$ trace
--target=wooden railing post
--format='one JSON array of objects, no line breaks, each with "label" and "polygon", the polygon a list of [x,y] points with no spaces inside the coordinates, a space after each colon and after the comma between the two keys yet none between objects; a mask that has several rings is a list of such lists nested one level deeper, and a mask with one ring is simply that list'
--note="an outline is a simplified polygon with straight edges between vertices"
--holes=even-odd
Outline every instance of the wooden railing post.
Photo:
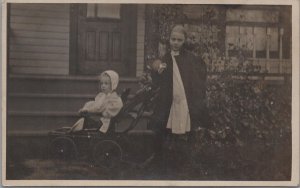
[{"label": "wooden railing post", "polygon": [[229,31],[228,33],[227,29],[224,30],[226,31],[225,38],[225,59],[227,60],[229,56],[228,51],[229,50],[228,47],[229,47],[228,44],[228,39]]},{"label": "wooden railing post", "polygon": [[266,69],[269,73],[270,69],[269,63],[270,55],[270,39],[271,29],[267,27],[267,31],[266,42]]},{"label": "wooden railing post", "polygon": [[283,28],[280,28],[280,42],[279,46],[280,44],[279,49],[279,60],[280,58],[279,65],[280,66],[279,69],[280,73],[281,73],[285,72],[283,70],[283,65],[284,61],[282,61],[283,57],[282,56],[282,50],[283,40],[282,42],[283,38],[284,30]]},{"label": "wooden railing post", "polygon": [[269,59],[270,57],[270,41],[271,29],[269,28],[267,28],[267,35],[266,40],[267,38],[266,45],[266,58]]},{"label": "wooden railing post", "polygon": [[252,56],[255,60],[256,56],[256,41],[255,36],[256,38],[255,31],[255,27],[253,27],[253,49]]},{"label": "wooden railing post", "polygon": [[283,28],[280,28],[280,44],[279,49],[280,47],[279,52],[279,58],[281,61],[283,57],[282,56],[282,50],[283,40],[282,42],[283,38],[284,30]]}]

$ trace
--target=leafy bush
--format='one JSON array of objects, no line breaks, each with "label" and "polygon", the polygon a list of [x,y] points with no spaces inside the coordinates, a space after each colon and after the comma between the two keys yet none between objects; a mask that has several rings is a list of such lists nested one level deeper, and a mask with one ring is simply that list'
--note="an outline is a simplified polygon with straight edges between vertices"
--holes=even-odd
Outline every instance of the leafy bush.
[{"label": "leafy bush", "polygon": [[230,144],[235,144],[242,147],[245,142],[250,142],[259,141],[267,145],[270,145],[280,141],[282,139],[290,138],[291,128],[291,85],[290,83],[279,85],[271,85],[262,80],[250,80],[244,77],[241,79],[233,79],[231,75],[223,74],[209,81],[207,88],[207,104],[212,122],[211,128],[199,134],[199,138],[200,147],[206,144],[213,144],[219,147]]}]

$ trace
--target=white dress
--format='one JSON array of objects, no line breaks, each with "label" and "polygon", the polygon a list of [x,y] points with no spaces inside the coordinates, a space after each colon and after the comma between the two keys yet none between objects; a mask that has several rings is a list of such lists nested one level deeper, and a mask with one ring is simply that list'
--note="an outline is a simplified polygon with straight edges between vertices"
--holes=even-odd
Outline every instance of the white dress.
[{"label": "white dress", "polygon": [[190,131],[191,127],[190,116],[187,101],[183,84],[181,76],[174,55],[177,55],[173,52],[171,52],[173,63],[173,101],[171,106],[169,118],[168,119],[167,128],[171,129],[173,134],[185,134],[185,133]]}]

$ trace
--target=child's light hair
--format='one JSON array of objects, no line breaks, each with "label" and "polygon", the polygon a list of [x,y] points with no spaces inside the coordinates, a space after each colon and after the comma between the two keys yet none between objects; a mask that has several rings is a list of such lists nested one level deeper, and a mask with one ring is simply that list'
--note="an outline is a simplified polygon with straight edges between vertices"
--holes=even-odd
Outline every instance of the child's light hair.
[{"label": "child's light hair", "polygon": [[187,33],[185,28],[181,25],[178,24],[174,26],[171,31],[171,34],[174,32],[182,33],[184,36],[186,40],[187,36]]}]

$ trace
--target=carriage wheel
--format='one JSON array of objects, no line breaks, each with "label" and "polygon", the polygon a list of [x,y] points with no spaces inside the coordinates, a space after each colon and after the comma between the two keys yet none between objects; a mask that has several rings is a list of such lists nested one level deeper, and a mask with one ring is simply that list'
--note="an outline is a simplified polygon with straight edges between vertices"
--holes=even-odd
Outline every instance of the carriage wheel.
[{"label": "carriage wheel", "polygon": [[93,158],[96,165],[99,166],[109,169],[111,169],[119,165],[122,159],[122,150],[119,144],[118,145],[115,141],[109,140],[103,140],[105,141],[101,141],[96,144],[93,151]]},{"label": "carriage wheel", "polygon": [[64,137],[57,137],[59,138],[55,138],[50,144],[50,154],[55,158],[66,160],[75,159],[77,156],[77,151],[74,143],[70,138]]}]

